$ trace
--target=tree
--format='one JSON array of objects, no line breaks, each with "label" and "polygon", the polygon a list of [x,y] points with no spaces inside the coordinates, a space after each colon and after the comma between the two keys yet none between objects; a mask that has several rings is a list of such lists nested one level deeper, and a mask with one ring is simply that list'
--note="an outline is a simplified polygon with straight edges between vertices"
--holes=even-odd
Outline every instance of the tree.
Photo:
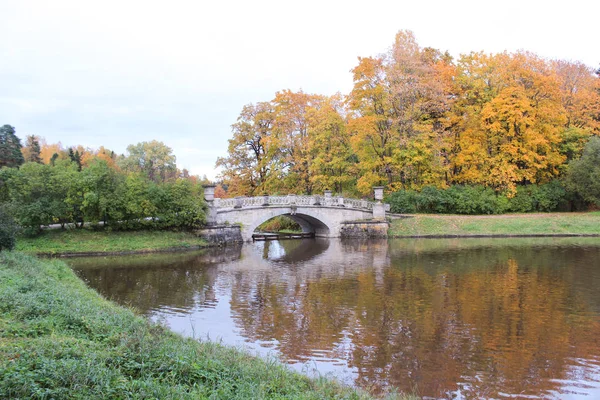
[{"label": "tree", "polygon": [[142,142],[135,145],[129,145],[127,148],[128,155],[123,158],[119,163],[120,168],[127,172],[141,172],[152,181],[157,182],[164,182],[174,179],[177,173],[176,162],[176,157],[172,154],[172,149],[161,142],[154,140],[150,142]]},{"label": "tree", "polygon": [[229,141],[227,157],[217,159],[216,166],[224,168],[221,177],[228,184],[228,193],[233,196],[247,195],[249,196],[261,194],[266,191],[274,168],[273,159],[279,154],[279,149],[273,143],[272,131],[274,120],[274,113],[273,106],[268,102],[262,102],[255,105],[251,104],[244,106],[236,123],[232,125],[233,137]]},{"label": "tree", "polygon": [[301,91],[295,92],[285,90],[276,94],[272,102],[274,109],[273,138],[279,151],[279,157],[273,159],[276,166],[276,171],[281,174],[275,182],[276,190],[284,192],[301,192],[311,195],[313,188],[313,181],[311,175],[312,155],[309,148],[309,134],[310,126],[309,115],[311,111],[319,109],[323,102],[323,96],[307,94]]},{"label": "tree", "polygon": [[25,233],[30,234],[38,233],[43,225],[71,222],[77,217],[77,205],[72,202],[78,182],[78,176],[76,166],[68,161],[59,161],[56,167],[35,163],[25,163],[20,168],[2,169],[2,181],[6,182],[12,212],[18,224],[26,229]]},{"label": "tree", "polygon": [[122,216],[121,207],[122,198],[119,193],[123,178],[103,160],[95,160],[90,166],[82,170],[80,174],[80,189],[83,194],[83,200],[81,206],[82,213],[85,220],[93,223],[104,222],[104,224],[117,223]]},{"label": "tree", "polygon": [[580,62],[572,62],[560,60],[552,62],[552,67],[557,77],[560,87],[561,99],[561,103],[565,111],[566,117],[565,128],[577,128],[586,131],[590,134],[600,134],[600,120],[597,119],[600,114],[600,80],[593,69]]},{"label": "tree", "polygon": [[21,150],[22,146],[19,138],[15,134],[15,128],[7,124],[0,127],[0,167],[17,167],[24,163],[24,159]]},{"label": "tree", "polygon": [[22,148],[22,152],[25,162],[31,162],[42,163],[41,154],[41,149],[38,137],[34,135],[30,135],[26,137],[26,145]]},{"label": "tree", "polygon": [[309,165],[310,179],[315,190],[320,191],[331,189],[339,193],[346,191],[354,192],[354,187],[356,183],[356,178],[353,172],[356,167],[357,160],[353,153],[348,132],[346,128],[346,123],[343,116],[344,112],[341,96],[339,94],[323,100],[323,104],[318,108],[311,108],[306,116],[309,122],[308,133],[308,146],[311,161]]},{"label": "tree", "polygon": [[582,157],[569,163],[566,178],[566,182],[568,187],[576,192],[586,201],[600,206],[600,137],[592,137],[585,147]]},{"label": "tree", "polygon": [[75,150],[74,152],[72,147],[68,149],[68,156],[71,161],[77,165],[79,171],[83,170],[82,169],[82,158],[80,153],[79,150]]},{"label": "tree", "polygon": [[517,184],[540,183],[548,182],[559,174],[559,167],[564,161],[564,157],[560,152],[561,133],[566,121],[557,77],[545,61],[530,53],[502,54],[491,56],[478,53],[463,57],[459,63],[460,71],[457,81],[461,88],[461,95],[453,110],[458,147],[455,162],[456,181],[460,183],[480,184],[515,194]]},{"label": "tree", "polygon": [[40,138],[40,148],[41,146],[40,155],[43,163],[49,164],[58,160],[65,160],[69,159],[68,155],[60,142],[53,144],[48,144],[44,138]]}]

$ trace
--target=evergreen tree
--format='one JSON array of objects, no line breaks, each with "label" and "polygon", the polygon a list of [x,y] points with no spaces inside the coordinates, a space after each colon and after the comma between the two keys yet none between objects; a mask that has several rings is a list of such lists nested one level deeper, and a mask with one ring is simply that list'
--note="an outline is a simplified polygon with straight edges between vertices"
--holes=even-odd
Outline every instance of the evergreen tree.
[{"label": "evergreen tree", "polygon": [[24,157],[25,162],[31,162],[42,163],[41,154],[41,149],[38,138],[34,135],[30,135],[26,137],[26,146],[22,149],[22,153]]},{"label": "evergreen tree", "polygon": [[15,129],[11,125],[5,124],[0,129],[0,167],[17,167],[24,163],[24,159],[21,150],[22,147],[19,139],[15,134]]}]

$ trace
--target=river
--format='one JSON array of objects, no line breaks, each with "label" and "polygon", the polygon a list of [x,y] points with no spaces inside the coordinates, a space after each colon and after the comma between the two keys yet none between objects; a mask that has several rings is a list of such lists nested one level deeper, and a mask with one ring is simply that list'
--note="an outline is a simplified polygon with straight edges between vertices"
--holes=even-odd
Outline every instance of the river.
[{"label": "river", "polygon": [[517,239],[439,239],[371,241],[347,241],[320,239],[258,242],[242,246],[185,253],[72,259],[72,267],[87,283],[109,299],[128,306],[182,334],[241,347],[260,356],[273,357],[308,375],[325,375],[379,393],[393,387],[433,399],[518,398],[600,399],[600,238],[521,238]]}]

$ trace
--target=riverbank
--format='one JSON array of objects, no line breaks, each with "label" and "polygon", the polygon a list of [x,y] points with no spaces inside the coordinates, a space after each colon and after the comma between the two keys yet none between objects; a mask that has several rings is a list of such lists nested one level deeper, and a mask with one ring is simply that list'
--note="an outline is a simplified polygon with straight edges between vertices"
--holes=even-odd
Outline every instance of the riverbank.
[{"label": "riverbank", "polygon": [[238,350],[209,342],[201,342],[177,335],[162,326],[150,323],[129,310],[105,300],[83,283],[66,264],[57,260],[42,260],[24,254],[1,252],[0,257],[0,380],[0,398],[187,398],[252,399],[271,398],[323,399],[368,399],[368,395],[324,379],[310,379],[300,374],[292,372],[276,361],[258,359]]},{"label": "riverbank", "polygon": [[600,236],[600,212],[591,212],[587,213],[555,213],[491,215],[479,216],[445,215],[431,215],[419,214],[393,220],[388,233],[389,237],[401,238],[406,237],[482,237],[541,236]]},{"label": "riverbank", "polygon": [[98,231],[83,229],[57,230],[48,230],[33,238],[23,237],[18,237],[15,250],[30,254],[45,255],[91,255],[100,254],[111,255],[197,249],[209,246],[206,241],[189,232],[161,231]]}]

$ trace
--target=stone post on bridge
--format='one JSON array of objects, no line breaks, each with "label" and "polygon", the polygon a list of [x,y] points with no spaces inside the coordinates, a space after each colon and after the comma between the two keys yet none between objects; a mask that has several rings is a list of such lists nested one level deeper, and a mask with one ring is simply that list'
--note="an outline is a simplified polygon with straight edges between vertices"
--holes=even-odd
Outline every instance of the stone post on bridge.
[{"label": "stone post on bridge", "polygon": [[386,215],[385,206],[382,202],[383,198],[383,193],[384,187],[380,186],[376,186],[378,187],[373,187],[374,195],[376,202],[373,206],[373,220],[385,220]]},{"label": "stone post on bridge", "polygon": [[217,224],[217,209],[214,203],[214,197],[215,185],[210,185],[206,184],[208,185],[203,185],[204,191],[204,199],[207,203],[208,207],[206,218],[206,226],[212,226]]},{"label": "stone post on bridge", "polygon": [[330,206],[332,203],[332,191],[330,190],[325,190],[324,193],[324,200],[322,204],[326,206]]}]

